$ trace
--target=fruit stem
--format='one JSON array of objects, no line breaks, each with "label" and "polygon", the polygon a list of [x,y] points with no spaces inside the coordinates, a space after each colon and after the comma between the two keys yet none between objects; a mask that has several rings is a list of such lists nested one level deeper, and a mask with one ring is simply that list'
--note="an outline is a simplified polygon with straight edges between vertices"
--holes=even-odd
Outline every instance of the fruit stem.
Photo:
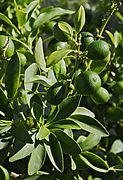
[{"label": "fruit stem", "polygon": [[101,29],[100,28],[100,32],[97,37],[101,38],[105,28],[110,19],[114,13],[114,12],[118,10],[118,5],[121,5],[117,3],[112,3],[111,8],[106,14],[105,16],[107,17],[104,17]]}]

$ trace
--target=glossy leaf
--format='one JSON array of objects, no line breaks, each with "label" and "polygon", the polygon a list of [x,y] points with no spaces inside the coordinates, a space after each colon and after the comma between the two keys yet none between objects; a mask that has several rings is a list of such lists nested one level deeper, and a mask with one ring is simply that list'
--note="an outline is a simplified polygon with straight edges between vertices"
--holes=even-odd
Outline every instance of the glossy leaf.
[{"label": "glossy leaf", "polygon": [[36,44],[34,52],[36,62],[42,70],[46,72],[47,71],[46,66],[46,62],[45,61],[43,47],[42,39],[40,36]]},{"label": "glossy leaf", "polygon": [[111,147],[110,152],[115,153],[115,154],[123,152],[123,142],[119,139],[118,139],[114,141]]},{"label": "glossy leaf", "polygon": [[90,133],[87,138],[83,141],[83,136],[81,141],[81,136],[79,137],[77,141],[80,146],[82,150],[82,151],[89,150],[96,146],[100,141],[101,137],[98,135],[91,133]]},{"label": "glossy leaf", "polygon": [[106,30],[105,32],[106,32],[110,39],[113,44],[114,44],[114,37],[112,33],[110,31]]},{"label": "glossy leaf", "polygon": [[55,135],[51,133],[49,136],[49,138],[48,142],[47,142],[44,144],[49,158],[51,162],[56,169],[61,172],[63,172],[64,168],[64,163],[63,154],[60,142],[59,141]]},{"label": "glossy leaf", "polygon": [[24,143],[20,141],[16,141],[13,147],[13,151],[9,153],[11,154],[10,155],[9,162],[13,162],[18,160],[21,159],[22,159],[30,155],[34,149],[34,144],[28,144],[30,143],[24,144]]},{"label": "glossy leaf", "polygon": [[0,19],[7,23],[9,25],[16,30],[19,35],[20,33],[20,32],[17,28],[11,21],[7,16],[1,13],[0,14]]},{"label": "glossy leaf", "polygon": [[114,33],[114,43],[115,47],[117,47],[119,43],[122,39],[122,34],[116,30]]},{"label": "glossy leaf", "polygon": [[56,117],[55,116],[55,120],[65,119],[66,118],[70,116],[75,110],[79,104],[81,98],[78,94],[77,96],[70,96],[66,98],[60,103],[59,107],[59,111]]},{"label": "glossy leaf", "polygon": [[103,172],[106,173],[110,170],[109,169],[107,162],[105,161],[99,156],[91,152],[87,151],[83,152],[80,156],[85,163],[90,167],[95,170],[99,172]]},{"label": "glossy leaf", "polygon": [[58,129],[54,129],[52,130],[53,132],[57,137],[61,144],[63,151],[64,152],[70,155],[76,155],[82,152],[81,151],[81,150],[79,146],[76,141],[69,136],[63,131]]},{"label": "glossy leaf", "polygon": [[33,12],[38,4],[39,3],[35,0],[31,2],[30,3],[27,7],[26,10],[27,16],[28,14],[28,20],[30,18]]},{"label": "glossy leaf", "polygon": [[46,23],[51,20],[62,15],[69,14],[73,14],[74,12],[74,11],[63,9],[58,7],[54,8],[53,9],[52,7],[48,9],[39,15],[35,21],[33,25],[33,29],[35,29],[39,28],[45,23]]},{"label": "glossy leaf", "polygon": [[0,134],[4,133],[10,130],[12,125],[12,121],[6,120],[0,120]]},{"label": "glossy leaf", "polygon": [[36,83],[41,84],[46,87],[49,87],[53,84],[52,80],[44,76],[40,75],[35,75],[30,82],[26,82],[29,83]]},{"label": "glossy leaf", "polygon": [[49,129],[44,126],[41,126],[36,136],[37,140],[41,140],[46,138],[50,133]]},{"label": "glossy leaf", "polygon": [[79,33],[82,29],[85,24],[85,11],[83,6],[81,5],[79,9],[77,11],[74,18],[74,22],[75,30]]},{"label": "glossy leaf", "polygon": [[20,73],[21,69],[20,68],[20,63],[19,59],[17,55],[14,55],[8,63],[6,70],[5,79],[5,87],[7,91],[8,97],[11,98],[15,97],[17,93],[19,87]]},{"label": "glossy leaf", "polygon": [[33,53],[30,47],[25,43],[19,39],[15,38],[16,37],[11,37],[12,40],[18,42],[19,43],[29,50],[32,55]]},{"label": "glossy leaf", "polygon": [[3,179],[7,180],[11,179],[10,178],[8,170],[1,165],[0,166],[0,172],[1,180]]},{"label": "glossy leaf", "polygon": [[87,131],[98,135],[98,136],[105,137],[109,135],[109,134],[106,129],[99,121],[94,118],[88,116],[82,115],[74,115],[70,116],[70,119],[74,120],[82,129]]},{"label": "glossy leaf", "polygon": [[54,128],[65,129],[80,129],[80,126],[76,123],[74,121],[70,121],[65,119],[66,120],[60,120],[55,122],[57,123],[54,122],[53,124],[52,122],[50,128]]},{"label": "glossy leaf", "polygon": [[44,146],[40,144],[33,150],[33,151],[30,158],[28,165],[28,174],[31,175],[35,174],[42,166],[45,160],[45,155],[46,155]]},{"label": "glossy leaf", "polygon": [[26,21],[26,12],[22,9],[16,8],[16,15],[18,23],[19,28],[20,27],[24,26],[24,25]]},{"label": "glossy leaf", "polygon": [[84,107],[77,107],[76,109],[72,114],[72,115],[76,115],[76,114],[80,115],[84,115],[89,116],[93,118],[95,117],[94,113],[92,112],[88,109]]},{"label": "glossy leaf", "polygon": [[2,89],[1,87],[0,89],[0,110],[4,112],[6,111],[7,103],[8,103],[8,99],[6,95]]},{"label": "glossy leaf", "polygon": [[54,65],[64,58],[66,57],[64,56],[66,56],[74,50],[72,50],[68,49],[70,50],[66,49],[61,49],[56,51],[55,51],[48,56],[47,61],[47,67],[53,66]]},{"label": "glossy leaf", "polygon": [[58,23],[59,28],[66,33],[72,36],[73,34],[73,28],[67,23],[63,21],[62,21]]},{"label": "glossy leaf", "polygon": [[32,94],[27,94],[31,91],[32,91],[33,86],[33,82],[31,82],[31,81],[36,74],[37,74],[38,70],[38,65],[37,67],[36,63],[31,64],[25,71],[24,84],[24,85],[26,92],[26,96],[28,104],[29,106],[30,104],[30,99],[32,96]]},{"label": "glossy leaf", "polygon": [[43,113],[43,103],[41,98],[39,94],[38,96],[38,92],[37,94],[33,95],[31,99],[30,98],[30,102],[31,112],[33,116],[37,121],[41,121]]},{"label": "glossy leaf", "polygon": [[17,121],[19,122],[16,122],[13,124],[12,131],[13,136],[18,140],[24,143],[33,143],[31,136],[28,132],[23,122],[21,121]]}]

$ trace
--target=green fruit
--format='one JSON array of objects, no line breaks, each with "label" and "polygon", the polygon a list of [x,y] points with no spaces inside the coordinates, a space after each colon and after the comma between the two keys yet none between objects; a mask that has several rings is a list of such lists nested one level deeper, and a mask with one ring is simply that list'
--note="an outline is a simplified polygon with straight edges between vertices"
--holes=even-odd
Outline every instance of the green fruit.
[{"label": "green fruit", "polygon": [[58,24],[55,24],[53,28],[53,33],[55,38],[59,41],[66,42],[68,39],[68,35],[60,29]]},{"label": "green fruit", "polygon": [[14,53],[15,47],[13,42],[9,37],[4,35],[0,35],[0,55],[4,55],[3,54],[8,58],[10,58]]},{"label": "green fruit", "polygon": [[108,107],[106,110],[106,117],[111,120],[113,121],[117,121],[123,118],[123,112],[122,108],[114,107]]},{"label": "green fruit", "polygon": [[109,93],[105,88],[101,87],[92,95],[91,94],[91,98],[96,104],[100,104],[107,103],[109,101],[110,97]]},{"label": "green fruit", "polygon": [[120,81],[123,80],[123,70],[120,70],[120,71],[116,73],[115,79],[116,81]]},{"label": "green fruit", "polygon": [[114,86],[114,92],[119,95],[122,94],[123,94],[123,80],[116,82],[116,84]]},{"label": "green fruit", "polygon": [[94,60],[101,60],[107,57],[109,53],[109,47],[107,43],[105,41],[101,40],[97,40],[93,42],[88,46],[87,50],[88,52],[87,56],[91,59]]},{"label": "green fruit", "polygon": [[52,104],[53,105],[57,105],[61,103],[65,96],[65,89],[66,91],[65,85],[61,82],[57,82],[54,84],[48,89],[47,94],[47,99],[48,103]]},{"label": "green fruit", "polygon": [[49,42],[47,51],[48,53],[49,54],[57,50],[62,49],[68,49],[69,46],[68,46],[67,42],[56,41],[58,40],[55,39],[53,39]]},{"label": "green fruit", "polygon": [[93,34],[92,34],[88,32],[82,32],[81,35],[82,35],[81,42],[81,49],[82,51],[86,50],[89,45],[94,41],[94,37]]},{"label": "green fruit", "polygon": [[75,82],[75,88],[78,93],[84,95],[90,95],[94,93],[96,91],[101,87],[101,80],[98,74],[92,71],[85,71],[85,72],[78,75]]},{"label": "green fruit", "polygon": [[6,170],[8,169],[6,169],[2,166],[0,164],[0,179],[3,180],[9,180],[9,172]]}]

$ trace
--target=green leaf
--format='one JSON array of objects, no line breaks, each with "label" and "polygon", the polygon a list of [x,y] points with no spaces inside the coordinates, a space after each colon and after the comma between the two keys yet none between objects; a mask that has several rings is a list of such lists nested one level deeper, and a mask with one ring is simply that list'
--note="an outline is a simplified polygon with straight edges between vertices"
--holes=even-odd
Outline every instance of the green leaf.
[{"label": "green leaf", "polygon": [[57,137],[61,144],[63,151],[64,152],[70,155],[76,155],[82,152],[81,151],[81,150],[79,146],[75,140],[73,139],[63,131],[58,129],[52,129],[53,132]]},{"label": "green leaf", "polygon": [[59,80],[61,75],[62,78],[63,74],[66,78],[67,69],[66,68],[66,64],[64,60],[63,59],[57,63],[53,66],[53,70],[56,78],[57,79]]},{"label": "green leaf", "polygon": [[77,11],[74,18],[74,22],[75,30],[79,33],[82,29],[85,24],[85,11],[83,6],[81,5],[79,9]]},{"label": "green leaf", "polygon": [[20,63],[19,59],[17,55],[14,55],[10,60],[8,63],[6,70],[5,77],[5,87],[7,91],[8,97],[11,98],[15,97],[17,93],[19,87],[20,73],[21,69],[20,68]]},{"label": "green leaf", "polygon": [[54,122],[53,124],[52,122],[49,128],[54,128],[67,129],[80,129],[80,126],[76,123],[75,122],[70,120],[70,121],[65,119],[65,120],[56,121],[56,123]]},{"label": "green leaf", "polygon": [[35,0],[31,2],[30,3],[26,8],[26,12],[28,16],[28,20],[29,19],[34,11],[38,4],[37,0]]},{"label": "green leaf", "polygon": [[56,51],[55,51],[48,56],[47,61],[47,67],[53,66],[54,65],[64,58],[66,57],[64,56],[66,56],[74,50],[66,49],[61,49]]},{"label": "green leaf", "polygon": [[37,140],[41,140],[46,138],[50,133],[49,129],[44,126],[41,126],[36,136]]},{"label": "green leaf", "polygon": [[43,71],[47,72],[45,59],[44,56],[43,46],[42,39],[40,36],[36,44],[34,52],[36,62]]},{"label": "green leaf", "polygon": [[25,43],[19,39],[15,38],[16,37],[11,37],[11,39],[17,42],[18,42],[30,51],[31,54],[33,54],[33,53],[30,47]]},{"label": "green leaf", "polygon": [[35,29],[39,28],[45,23],[46,23],[51,20],[62,15],[68,14],[72,14],[75,12],[73,11],[64,9],[57,7],[55,8],[49,8],[44,12],[39,15],[35,21],[33,25],[33,29]]},{"label": "green leaf", "polygon": [[123,152],[123,142],[119,139],[118,139],[114,141],[111,147],[110,152],[115,153],[115,154]]},{"label": "green leaf", "polygon": [[12,151],[11,150],[10,155],[9,162],[13,162],[24,158],[30,155],[34,149],[34,144],[28,144],[30,143],[24,144],[24,143],[20,141],[16,141],[14,144]]},{"label": "green leaf", "polygon": [[88,116],[82,115],[76,115],[78,114],[74,115],[70,116],[71,117],[67,119],[70,120],[70,119],[75,121],[81,128],[87,131],[98,135],[99,136],[103,137],[107,137],[109,134],[107,130],[105,128],[99,121],[94,118]]},{"label": "green leaf", "polygon": [[0,19],[7,23],[9,25],[16,30],[19,35],[20,33],[20,32],[16,27],[7,16],[1,13],[0,14]]},{"label": "green leaf", "polygon": [[36,83],[41,84],[46,87],[50,87],[54,82],[52,82],[52,80],[42,75],[34,75],[34,77],[28,82],[25,83]]},{"label": "green leaf", "polygon": [[26,21],[26,12],[22,9],[16,8],[16,15],[18,23],[18,27],[20,28],[20,27],[24,26],[24,25]]},{"label": "green leaf", "polygon": [[66,33],[72,36],[73,34],[73,28],[67,23],[63,21],[62,21],[58,23],[59,28]]},{"label": "green leaf", "polygon": [[1,180],[3,179],[8,180],[10,179],[8,170],[4,168],[4,167],[0,165],[0,170]]},{"label": "green leaf", "polygon": [[122,14],[118,11],[116,12],[115,13],[116,17],[122,22],[123,22],[123,18]]},{"label": "green leaf", "polygon": [[85,151],[84,153],[83,151],[81,155],[79,155],[82,160],[90,167],[95,170],[99,172],[103,172],[106,173],[110,170],[109,169],[107,162],[105,161],[99,156],[91,152]]},{"label": "green leaf", "polygon": [[51,133],[49,136],[49,141],[44,144],[49,158],[51,162],[56,169],[61,172],[63,172],[64,168],[64,163],[63,154],[60,142],[59,141],[55,135]]},{"label": "green leaf", "polygon": [[9,143],[9,141],[7,141],[3,142],[3,139],[0,139],[0,150],[4,149]]},{"label": "green leaf", "polygon": [[24,143],[33,143],[32,138],[31,140],[31,136],[28,132],[23,122],[21,120],[17,122],[14,122],[12,129],[12,133],[15,138],[20,141]]},{"label": "green leaf", "polygon": [[28,165],[28,174],[31,175],[35,174],[42,166],[44,163],[46,155],[44,146],[40,144],[39,144],[33,151],[30,158]]},{"label": "green leaf", "polygon": [[66,98],[60,103],[59,107],[59,111],[57,115],[54,120],[54,121],[67,118],[68,117],[73,113],[79,104],[81,98],[78,94],[77,96],[70,96]]},{"label": "green leaf", "polygon": [[30,65],[25,71],[24,81],[24,85],[26,92],[26,97],[29,107],[30,105],[30,100],[32,96],[32,94],[28,94],[28,92],[31,92],[33,87],[33,84],[35,83],[31,82],[31,81],[35,75],[36,75],[38,71],[38,67],[36,63],[34,63]]},{"label": "green leaf", "polygon": [[109,37],[112,43],[114,44],[114,37],[112,33],[110,31],[106,30],[105,31]]},{"label": "green leaf", "polygon": [[33,95],[30,100],[30,102],[31,112],[34,118],[39,122],[41,122],[42,117],[43,113],[43,103],[41,98],[39,94],[38,93],[34,95]]},{"label": "green leaf", "polygon": [[96,61],[92,61],[90,68],[90,69],[98,74],[99,74],[103,71],[104,71],[106,67],[110,60],[110,57],[111,53],[109,53],[109,54],[105,59]]},{"label": "green leaf", "polygon": [[11,129],[11,125],[7,125],[3,127],[0,127],[0,134],[4,133],[10,130]]},{"label": "green leaf", "polygon": [[89,150],[96,146],[100,141],[101,137],[100,136],[96,134],[90,133],[87,138],[83,141],[83,136],[81,140],[81,135],[78,139],[77,142],[80,146],[82,150],[82,151]]},{"label": "green leaf", "polygon": [[76,115],[76,114],[80,115],[84,115],[94,118],[95,116],[93,112],[92,112],[88,109],[84,107],[77,107],[76,109],[72,114],[72,115]]},{"label": "green leaf", "polygon": [[114,43],[115,47],[117,47],[119,43],[122,39],[122,34],[116,30],[114,33]]},{"label": "green leaf", "polygon": [[1,87],[0,89],[0,110],[5,111],[6,109],[8,100],[3,90],[2,89]]},{"label": "green leaf", "polygon": [[86,168],[87,168],[87,166],[95,170],[96,171],[104,173],[107,173],[109,170],[108,164],[101,158],[95,154],[87,151],[85,152],[83,152],[83,153],[76,156],[73,156],[73,158],[77,166],[77,168],[81,169]]}]

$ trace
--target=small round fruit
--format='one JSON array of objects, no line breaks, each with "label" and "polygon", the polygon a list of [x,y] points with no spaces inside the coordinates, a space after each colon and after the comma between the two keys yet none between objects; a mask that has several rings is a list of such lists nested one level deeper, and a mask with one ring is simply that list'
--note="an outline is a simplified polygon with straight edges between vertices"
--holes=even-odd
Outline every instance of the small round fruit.
[{"label": "small round fruit", "polygon": [[123,94],[123,80],[119,81],[118,80],[114,86],[114,89],[115,93],[119,95]]},{"label": "small round fruit", "polygon": [[55,36],[56,40],[63,42],[66,42],[68,39],[68,35],[60,29],[58,23],[54,25],[53,30],[54,38]]},{"label": "small round fruit", "polygon": [[9,180],[9,172],[6,170],[8,169],[6,169],[2,166],[0,164],[0,176],[1,180]]},{"label": "small round fruit", "polygon": [[93,34],[92,34],[88,32],[82,32],[81,35],[82,35],[81,42],[81,49],[82,51],[86,50],[89,45],[94,41],[94,37]]},{"label": "small round fruit", "polygon": [[90,95],[94,93],[96,91],[101,87],[101,80],[98,74],[92,71],[86,71],[84,72],[79,74],[76,79],[75,84],[75,88],[78,93],[84,95]]},{"label": "small round fruit", "polygon": [[94,41],[89,45],[87,49],[88,53],[88,55],[87,55],[90,59],[95,60],[101,60],[107,57],[109,53],[109,47],[107,43],[103,40],[97,40],[95,41]]},{"label": "small round fruit", "polygon": [[91,95],[91,99],[97,104],[103,104],[108,102],[110,98],[109,92],[104,88],[102,87],[100,87],[95,93]]},{"label": "small round fruit", "polygon": [[66,91],[65,85],[61,82],[57,82],[54,84],[48,89],[47,94],[47,99],[48,103],[52,104],[53,105],[57,105],[61,103],[65,96],[65,89]]},{"label": "small round fruit", "polygon": [[122,108],[116,107],[108,107],[106,110],[106,118],[110,119],[110,120],[115,122],[123,118],[123,112]]}]

